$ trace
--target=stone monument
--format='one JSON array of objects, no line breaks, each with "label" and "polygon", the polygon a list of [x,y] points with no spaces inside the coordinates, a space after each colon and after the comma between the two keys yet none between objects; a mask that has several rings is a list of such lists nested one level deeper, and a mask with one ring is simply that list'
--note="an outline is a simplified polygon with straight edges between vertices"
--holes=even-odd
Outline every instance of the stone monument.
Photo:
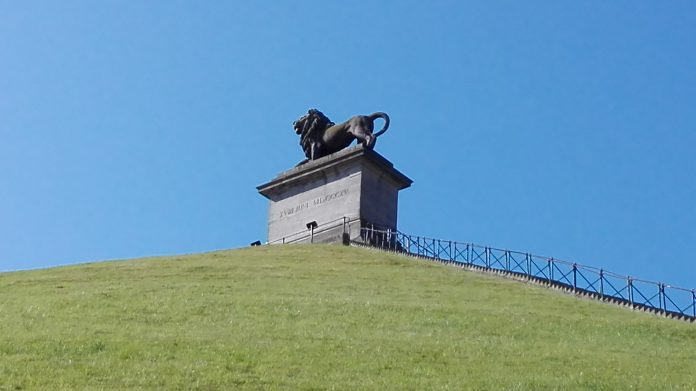
[{"label": "stone monument", "polygon": [[[370,227],[382,230],[397,230],[398,191],[410,186],[412,181],[393,167],[392,163],[373,150],[377,137],[385,132],[389,125],[389,117],[384,113],[377,113],[367,116],[356,116],[337,126],[315,108],[293,123],[296,132],[300,137],[300,144],[307,158],[295,167],[280,174],[270,181],[257,187],[258,192],[269,199],[268,232],[268,243],[320,242],[325,243],[362,241],[361,228]],[[374,122],[379,117],[386,122],[380,131],[373,133]],[[353,140],[359,140],[359,145],[349,147]]]}]

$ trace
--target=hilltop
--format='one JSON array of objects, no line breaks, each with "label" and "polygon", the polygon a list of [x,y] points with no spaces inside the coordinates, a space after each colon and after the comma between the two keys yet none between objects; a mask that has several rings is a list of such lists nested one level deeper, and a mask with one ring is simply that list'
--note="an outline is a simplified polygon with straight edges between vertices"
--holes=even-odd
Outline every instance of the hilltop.
[{"label": "hilltop", "polygon": [[696,382],[696,326],[562,294],[545,288],[373,250],[325,245],[290,245],[258,247],[191,255],[108,262],[0,274],[0,389],[371,389],[582,390],[694,390]]}]

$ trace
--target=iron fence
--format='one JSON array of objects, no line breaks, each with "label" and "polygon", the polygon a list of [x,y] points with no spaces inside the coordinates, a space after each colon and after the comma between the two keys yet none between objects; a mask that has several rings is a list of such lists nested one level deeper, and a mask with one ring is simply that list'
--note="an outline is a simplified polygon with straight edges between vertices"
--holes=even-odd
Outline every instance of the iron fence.
[{"label": "iron fence", "polygon": [[696,290],[678,287],[663,283],[645,280],[618,274],[602,269],[557,259],[481,245],[416,236],[389,229],[377,229],[372,226],[361,226],[360,243],[370,246],[400,252],[411,255],[461,266],[497,272],[550,285],[580,294],[672,317],[676,317],[691,321],[696,321]]},{"label": "iron fence", "polygon": [[683,288],[659,282],[650,281],[611,272],[603,269],[562,260],[528,253],[474,244],[410,235],[399,231],[373,225],[358,218],[349,219],[345,217],[325,223],[307,231],[302,231],[268,242],[270,244],[312,242],[315,236],[331,230],[340,230],[355,242],[361,244],[464,267],[495,272],[568,290],[580,295],[588,296],[626,306],[696,322],[696,290]]}]

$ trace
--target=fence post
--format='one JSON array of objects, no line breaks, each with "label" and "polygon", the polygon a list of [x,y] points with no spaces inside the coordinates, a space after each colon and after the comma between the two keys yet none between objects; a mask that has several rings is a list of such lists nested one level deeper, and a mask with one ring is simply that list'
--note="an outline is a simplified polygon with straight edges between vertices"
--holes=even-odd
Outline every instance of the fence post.
[{"label": "fence post", "polygon": [[553,279],[553,258],[549,258],[548,261],[548,281],[550,284]]},{"label": "fence post", "polygon": [[692,295],[692,305],[693,317],[696,318],[696,290],[692,289],[691,291]]},{"label": "fence post", "polygon": [[600,278],[600,296],[603,300],[604,296],[604,280],[603,282],[604,277],[604,273],[603,269],[600,269],[600,274],[599,272]]},{"label": "fence post", "polygon": [[526,253],[525,255],[527,270],[527,276],[528,280],[530,279],[532,275],[531,264],[531,257],[529,253]]},{"label": "fence post", "polygon": [[471,253],[470,255],[472,244],[467,243],[466,246],[466,261],[467,265],[471,265]]},{"label": "fence post", "polygon": [[505,250],[505,265],[506,271],[510,272],[510,267],[509,252],[508,250]]},{"label": "fence post", "polygon": [[[454,260],[452,253],[452,241],[448,241],[448,248],[450,261],[453,262]],[[455,244],[456,246],[456,241]]]},{"label": "fence post", "polygon": [[664,284],[662,283],[658,283],[659,291],[659,302],[660,310],[665,311],[666,309],[666,303],[664,289]]},{"label": "fence post", "polygon": [[628,294],[629,298],[629,302],[632,308],[633,308],[633,287],[632,280],[630,276],[628,276],[627,279]]},{"label": "fence post", "polygon": [[573,266],[573,283],[574,293],[578,294],[577,293],[577,264],[574,263]]},{"label": "fence post", "polygon": [[485,262],[486,268],[490,268],[490,252],[489,247],[486,246],[484,252],[485,250]]}]

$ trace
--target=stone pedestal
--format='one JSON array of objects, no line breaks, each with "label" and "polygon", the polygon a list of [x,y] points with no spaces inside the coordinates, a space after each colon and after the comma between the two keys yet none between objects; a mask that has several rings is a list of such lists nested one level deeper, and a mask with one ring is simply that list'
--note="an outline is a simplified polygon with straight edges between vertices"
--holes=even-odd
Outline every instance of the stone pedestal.
[{"label": "stone pedestal", "polygon": [[347,239],[359,240],[360,227],[374,226],[383,229],[397,230],[398,191],[410,186],[412,181],[393,167],[389,161],[374,151],[358,145],[296,167],[280,174],[269,182],[257,187],[258,192],[269,199],[268,236],[268,243],[310,242],[340,242]]}]

